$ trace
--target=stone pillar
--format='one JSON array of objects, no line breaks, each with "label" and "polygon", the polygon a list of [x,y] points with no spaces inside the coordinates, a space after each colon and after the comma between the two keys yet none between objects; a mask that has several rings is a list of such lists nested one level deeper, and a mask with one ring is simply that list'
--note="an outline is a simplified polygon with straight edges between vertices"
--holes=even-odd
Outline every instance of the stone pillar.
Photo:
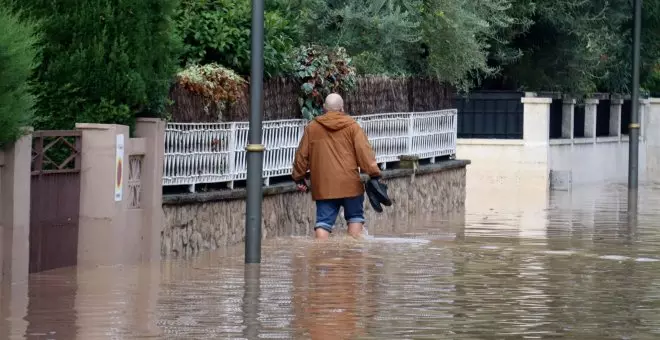
[{"label": "stone pillar", "polygon": [[650,107],[650,99],[640,99],[639,112],[639,121],[641,125],[640,130],[640,136],[641,140],[645,140],[647,135],[648,127],[648,119]]},{"label": "stone pillar", "polygon": [[164,154],[165,122],[159,119],[147,118],[142,118],[137,120],[135,132],[136,137],[141,137],[146,139],[146,147],[141,176],[141,186],[142,190],[141,205],[143,212],[142,235],[142,251],[141,258],[148,261],[155,260],[160,260],[160,236],[164,223],[164,219],[162,207],[162,182],[164,162]]},{"label": "stone pillar", "polygon": [[523,161],[525,164],[525,173],[534,179],[532,186],[537,186],[545,189],[549,189],[549,136],[550,106],[552,102],[552,98],[524,97],[520,100],[524,105],[523,143],[524,147],[523,156]]},{"label": "stone pillar", "polygon": [[596,99],[585,99],[585,115],[584,130],[584,134],[585,138],[596,138],[597,120],[597,106],[600,100]]},{"label": "stone pillar", "polygon": [[13,283],[27,281],[29,266],[30,195],[32,134],[20,138],[16,143],[5,148],[4,152],[0,151],[4,156],[0,168],[0,260],[1,266],[0,282]]},{"label": "stone pillar", "polygon": [[32,141],[32,135],[25,135],[15,143],[0,150],[0,317],[0,339],[23,339],[28,324],[23,318],[27,310],[28,302],[29,246],[30,210],[31,157]]},{"label": "stone pillar", "polygon": [[133,262],[128,258],[135,250],[123,251],[127,243],[132,245],[134,240],[125,240],[126,235],[136,234],[128,226],[126,219],[127,200],[128,154],[124,153],[124,161],[121,167],[123,196],[119,201],[115,201],[116,161],[116,147],[117,135],[123,135],[125,146],[129,141],[129,127],[120,125],[92,124],[79,124],[75,127],[82,132],[82,158],[78,258],[78,266],[83,267],[101,265],[126,264]]},{"label": "stone pillar", "polygon": [[574,99],[565,98],[563,101],[562,112],[562,139],[574,139],[574,122],[575,108],[576,100]]},{"label": "stone pillar", "polygon": [[648,179],[652,181],[656,181],[660,180],[660,98],[650,98],[649,101],[648,113],[646,116],[646,129],[647,133],[645,137],[646,157],[646,174]]},{"label": "stone pillar", "polygon": [[551,98],[524,97],[520,100],[524,105],[524,114],[523,139],[526,145],[529,144],[542,144],[547,145],[549,140],[549,122]]},{"label": "stone pillar", "polygon": [[623,102],[624,102],[622,98],[611,98],[610,111],[609,132],[609,136],[616,137],[621,137],[621,130],[622,108]]}]

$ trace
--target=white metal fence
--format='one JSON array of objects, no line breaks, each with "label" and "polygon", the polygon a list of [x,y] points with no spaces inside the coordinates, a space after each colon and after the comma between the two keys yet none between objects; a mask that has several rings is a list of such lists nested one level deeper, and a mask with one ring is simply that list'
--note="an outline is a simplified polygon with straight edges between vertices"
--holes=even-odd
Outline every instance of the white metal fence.
[{"label": "white metal fence", "polygon": [[[232,122],[230,123],[168,123],[166,128],[165,143],[165,162],[163,186],[190,185],[193,191],[195,184],[206,183],[228,183],[231,188],[234,181],[246,179],[247,174],[246,153],[245,148],[248,141],[249,122]],[[432,159],[455,154],[457,133],[457,118],[455,109],[448,110],[408,113],[392,113],[357,116],[356,120],[363,128],[376,154],[377,162],[383,167],[386,162],[397,161],[400,155],[415,155],[423,159]],[[264,154],[263,175],[267,182],[272,177],[290,175],[295,152],[308,121],[301,120],[280,120],[263,122],[262,137],[266,150]]]}]

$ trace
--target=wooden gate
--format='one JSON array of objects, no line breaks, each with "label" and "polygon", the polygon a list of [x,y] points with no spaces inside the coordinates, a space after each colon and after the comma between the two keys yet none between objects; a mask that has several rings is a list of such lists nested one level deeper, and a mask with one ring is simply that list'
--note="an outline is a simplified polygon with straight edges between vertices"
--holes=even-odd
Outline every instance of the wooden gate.
[{"label": "wooden gate", "polygon": [[31,193],[30,250],[30,261],[29,269],[31,273],[77,265],[80,187],[81,147],[81,132],[73,130],[54,131],[37,131],[33,133]]}]

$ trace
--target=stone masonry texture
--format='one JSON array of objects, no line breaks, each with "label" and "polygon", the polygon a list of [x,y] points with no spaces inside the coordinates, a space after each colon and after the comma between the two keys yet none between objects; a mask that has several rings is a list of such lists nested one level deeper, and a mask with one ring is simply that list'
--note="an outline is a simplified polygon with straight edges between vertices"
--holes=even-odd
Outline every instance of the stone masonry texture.
[{"label": "stone masonry texture", "polygon": [[[165,197],[163,207],[165,219],[165,225],[161,235],[161,255],[166,256],[188,256],[207,250],[211,250],[244,242],[245,215],[246,203],[245,198],[234,198],[210,199],[203,196],[192,197],[188,194],[188,198]],[[381,231],[393,230],[398,223],[405,223],[415,216],[421,214],[442,217],[457,211],[464,211],[466,168],[470,161],[454,161],[453,166],[431,165],[419,169],[414,173],[410,171],[392,170],[383,173],[383,180],[389,187],[389,194],[394,204],[390,207],[384,207],[383,213],[376,213],[369,204],[365,195],[365,215],[368,228],[377,228]],[[293,191],[293,185],[289,184],[287,188],[278,192],[266,188],[262,209],[262,237],[267,238],[290,236],[312,235],[315,216],[315,204],[310,195]],[[345,223],[340,212],[335,229],[339,234],[345,231]]]}]

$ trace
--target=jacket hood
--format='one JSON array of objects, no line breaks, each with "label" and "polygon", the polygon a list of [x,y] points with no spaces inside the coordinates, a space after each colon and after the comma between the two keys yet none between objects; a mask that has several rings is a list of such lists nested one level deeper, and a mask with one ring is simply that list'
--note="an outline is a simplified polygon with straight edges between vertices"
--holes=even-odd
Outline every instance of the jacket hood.
[{"label": "jacket hood", "polygon": [[348,115],[340,112],[328,112],[324,114],[315,118],[317,122],[326,128],[333,131],[337,131],[345,128],[355,123],[356,123],[354,119]]}]

